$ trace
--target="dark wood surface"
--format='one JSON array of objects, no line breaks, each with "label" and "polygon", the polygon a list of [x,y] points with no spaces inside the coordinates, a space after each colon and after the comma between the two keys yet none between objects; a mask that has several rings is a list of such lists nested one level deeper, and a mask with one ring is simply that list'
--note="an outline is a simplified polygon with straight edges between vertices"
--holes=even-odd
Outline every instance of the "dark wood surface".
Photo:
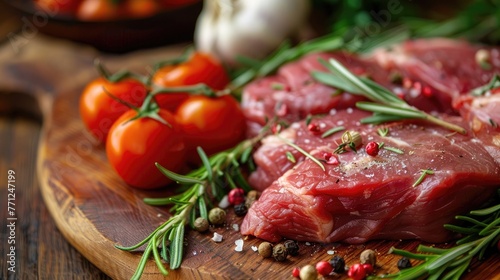
[{"label": "dark wood surface", "polygon": [[[0,213],[1,236],[0,255],[0,279],[87,279],[106,280],[110,278],[90,262],[68,242],[57,228],[42,199],[40,191],[38,178],[36,174],[36,161],[42,120],[37,108],[35,100],[27,95],[20,98],[13,98],[0,84],[0,183],[0,194],[2,209]],[[5,227],[7,216],[7,177],[9,169],[16,172],[16,197],[15,206],[17,219],[16,228],[16,273],[7,274],[6,254],[9,254],[7,240],[8,233]],[[0,48],[10,45],[8,34],[19,31],[21,27],[21,17],[0,0]],[[1,57],[0,65],[6,62],[6,57]]]}]

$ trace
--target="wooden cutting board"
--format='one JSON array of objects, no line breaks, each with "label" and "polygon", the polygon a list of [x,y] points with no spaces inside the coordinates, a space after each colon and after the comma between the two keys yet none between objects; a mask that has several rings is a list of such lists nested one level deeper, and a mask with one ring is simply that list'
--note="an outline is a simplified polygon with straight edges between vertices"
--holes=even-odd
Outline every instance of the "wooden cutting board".
[{"label": "wooden cutting board", "polygon": [[[70,243],[96,266],[114,279],[130,279],[140,259],[140,253],[125,252],[115,248],[115,244],[130,246],[140,241],[168,218],[168,209],[149,206],[142,202],[143,197],[161,197],[166,195],[165,191],[141,191],[133,189],[124,184],[108,164],[102,144],[98,143],[86,132],[78,114],[79,95],[86,83],[98,76],[92,64],[95,58],[99,58],[112,70],[129,69],[143,74],[147,73],[148,66],[159,60],[167,59],[179,55],[185,46],[177,46],[116,56],[104,55],[83,46],[51,40],[39,35],[30,41],[16,54],[12,48],[6,47],[0,49],[0,61],[4,62],[0,67],[0,91],[7,95],[9,101],[0,106],[15,106],[19,110],[42,115],[43,121],[43,131],[40,141],[38,161],[38,175],[44,200],[59,229]],[[331,250],[344,257],[348,265],[358,262],[360,252],[368,247],[378,252],[377,274],[397,271],[396,264],[398,256],[386,254],[391,246],[414,251],[419,243],[415,241],[376,241],[361,245],[335,244],[312,244],[300,243],[300,255],[281,262],[261,258],[251,247],[259,245],[261,241],[255,238],[241,236],[237,229],[242,219],[229,212],[227,224],[221,227],[210,228],[209,232],[202,234],[192,231],[187,232],[185,254],[181,269],[170,271],[169,278],[174,279],[291,279],[291,269],[331,258]],[[482,263],[475,263],[465,279],[500,279],[499,253]],[[144,273],[144,279],[163,279],[153,260],[149,260]],[[243,252],[235,252],[235,239],[245,239]],[[222,234],[224,239],[222,243],[214,243],[211,239],[214,231]],[[344,275],[326,277],[328,279],[343,279],[348,278]]]}]

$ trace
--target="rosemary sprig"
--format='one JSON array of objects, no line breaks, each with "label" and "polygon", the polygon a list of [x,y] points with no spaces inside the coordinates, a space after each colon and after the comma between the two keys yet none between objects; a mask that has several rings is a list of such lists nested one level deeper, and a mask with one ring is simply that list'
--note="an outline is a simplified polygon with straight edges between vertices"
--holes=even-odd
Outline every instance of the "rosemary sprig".
[{"label": "rosemary sprig", "polygon": [[387,89],[369,79],[356,76],[341,64],[334,59],[330,59],[329,62],[321,61],[331,73],[319,72],[312,72],[313,77],[320,82],[346,91],[358,95],[362,95],[373,102],[357,102],[356,105],[359,109],[370,111],[374,113],[372,117],[363,119],[362,123],[379,123],[398,120],[409,119],[423,119],[427,121],[457,132],[464,134],[468,133],[464,128],[437,118],[410,105]]},{"label": "rosemary sprig", "polygon": [[424,180],[427,175],[433,175],[434,173],[434,171],[430,169],[424,169],[426,170],[421,170],[421,174],[417,180],[416,180],[412,186],[412,187],[416,187],[418,185]]},{"label": "rosemary sprig", "polygon": [[196,215],[208,219],[207,210],[207,204],[215,198],[219,201],[224,195],[224,185],[228,184],[232,187],[238,185],[249,190],[249,187],[240,171],[240,165],[248,162],[252,148],[265,136],[265,129],[260,134],[255,137],[242,142],[234,148],[218,153],[208,158],[201,148],[197,149],[203,163],[201,167],[185,175],[181,175],[168,170],[156,163],[159,171],[174,181],[187,187],[182,193],[166,198],[145,198],[144,202],[151,205],[172,205],[170,211],[174,213],[166,222],[161,225],[143,240],[135,245],[128,247],[116,245],[121,250],[131,251],[147,244],[132,279],[140,279],[151,253],[162,275],[168,275],[168,271],[162,263],[162,259],[169,263],[170,270],[179,268],[182,262],[184,241],[185,227],[188,223],[192,228]]},{"label": "rosemary sprig", "polygon": [[315,163],[324,171],[326,170],[323,164],[317,159],[309,153],[300,147],[289,140],[285,138],[280,136],[281,135],[276,135],[279,139],[289,146],[295,149],[306,157],[310,159]]},{"label": "rosemary sprig", "polygon": [[256,78],[269,75],[285,63],[296,59],[306,54],[314,51],[315,52],[328,51],[338,49],[344,46],[344,40],[339,36],[335,34],[329,34],[322,37],[301,43],[294,47],[288,42],[283,43],[277,50],[261,62],[253,61],[251,67],[240,73],[232,80],[230,87],[233,90],[239,89],[246,84]]},{"label": "rosemary sprig", "polygon": [[419,253],[413,253],[395,248],[391,248],[390,253],[395,254],[422,261],[419,265],[410,268],[404,269],[397,273],[370,277],[370,279],[379,279],[383,278],[396,279],[420,279],[423,277],[430,277],[427,279],[459,279],[467,269],[474,258],[483,259],[487,251],[496,245],[500,238],[500,204],[481,210],[471,211],[468,216],[457,216],[456,219],[470,224],[467,226],[445,225],[445,228],[461,234],[465,237],[456,242],[456,246],[447,249],[443,249],[420,245],[416,248]]}]

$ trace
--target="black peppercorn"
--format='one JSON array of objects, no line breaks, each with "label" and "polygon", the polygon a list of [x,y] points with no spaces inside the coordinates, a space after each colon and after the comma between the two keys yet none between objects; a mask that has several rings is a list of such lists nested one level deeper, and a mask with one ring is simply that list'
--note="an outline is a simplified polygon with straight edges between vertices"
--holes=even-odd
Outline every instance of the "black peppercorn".
[{"label": "black peppercorn", "polygon": [[412,267],[412,265],[409,259],[405,257],[402,257],[402,258],[398,260],[397,265],[398,269],[401,270]]},{"label": "black peppercorn", "polygon": [[244,204],[246,203],[242,203],[234,206],[234,211],[237,216],[241,217],[245,216],[248,210],[246,205]]},{"label": "black peppercorn", "polygon": [[276,261],[285,261],[287,257],[288,253],[286,247],[282,244],[278,244],[273,247],[272,255]]},{"label": "black peppercorn", "polygon": [[297,242],[293,240],[286,240],[284,243],[285,246],[289,255],[293,256],[297,256],[299,252],[299,247]]},{"label": "black peppercorn", "polygon": [[345,260],[341,257],[337,255],[336,255],[329,261],[333,269],[333,272],[339,273],[343,273],[345,270]]}]

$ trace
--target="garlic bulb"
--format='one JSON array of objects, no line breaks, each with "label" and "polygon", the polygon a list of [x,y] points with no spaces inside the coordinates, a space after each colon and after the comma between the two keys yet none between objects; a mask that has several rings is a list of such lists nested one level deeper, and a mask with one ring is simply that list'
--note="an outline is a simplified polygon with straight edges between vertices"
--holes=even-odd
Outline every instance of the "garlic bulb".
[{"label": "garlic bulb", "polygon": [[204,0],[204,6],[198,20],[195,32],[195,43],[198,50],[214,54],[226,63],[235,65],[237,56],[244,56],[256,59],[262,58],[278,47],[283,41],[297,33],[299,29],[304,27],[311,7],[311,0]]}]

